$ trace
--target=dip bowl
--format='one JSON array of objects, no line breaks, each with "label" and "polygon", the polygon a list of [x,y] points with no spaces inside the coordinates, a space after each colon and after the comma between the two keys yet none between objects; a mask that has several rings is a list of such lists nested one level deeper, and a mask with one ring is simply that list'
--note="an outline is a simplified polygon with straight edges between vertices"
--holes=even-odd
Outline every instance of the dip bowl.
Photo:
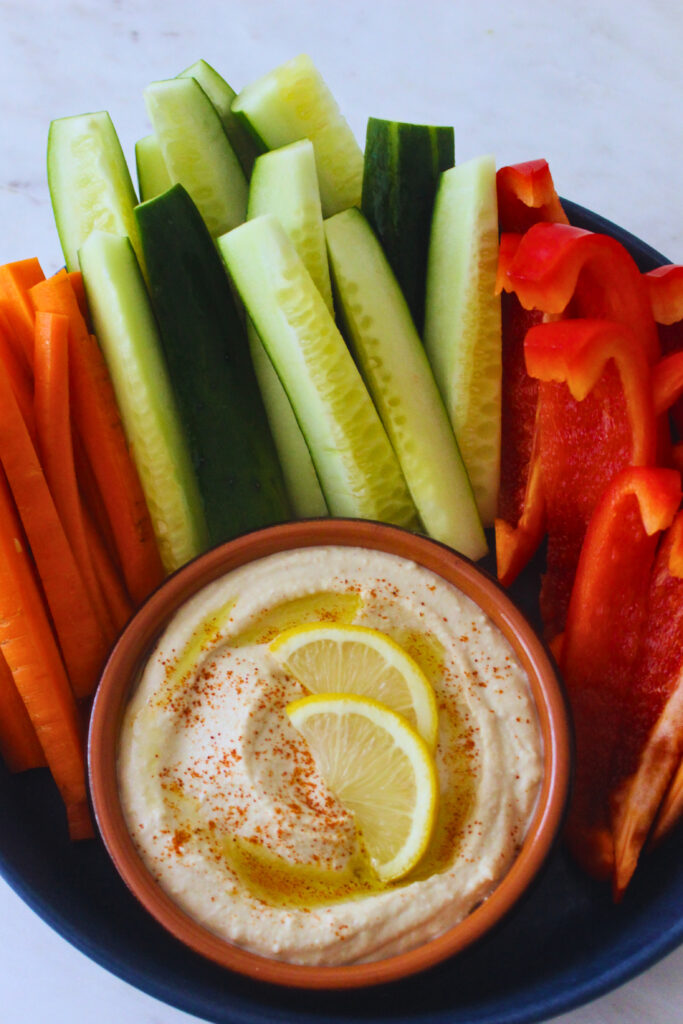
[{"label": "dip bowl", "polygon": [[[97,824],[112,861],[127,886],[151,915],[180,941],[207,959],[252,978],[282,985],[315,989],[344,989],[388,982],[422,971],[459,952],[485,936],[519,901],[541,870],[561,828],[568,795],[571,766],[571,740],[567,708],[552,660],[528,621],[491,577],[448,547],[402,529],[363,520],[323,519],[287,523],[242,536],[208,552],[178,571],[147,599],[119,638],[104,669],[92,711],[88,747],[90,792]],[[415,948],[380,960],[341,966],[314,966],[288,963],[252,953],[219,937],[193,919],[166,894],[142,860],[130,836],[120,801],[117,777],[117,751],[123,716],[141,671],[163,629],[179,608],[203,587],[234,569],[275,553],[328,545],[376,550],[416,562],[464,592],[503,634],[528,675],[542,741],[543,774],[540,792],[528,831],[514,862],[492,893],[453,928]]]}]

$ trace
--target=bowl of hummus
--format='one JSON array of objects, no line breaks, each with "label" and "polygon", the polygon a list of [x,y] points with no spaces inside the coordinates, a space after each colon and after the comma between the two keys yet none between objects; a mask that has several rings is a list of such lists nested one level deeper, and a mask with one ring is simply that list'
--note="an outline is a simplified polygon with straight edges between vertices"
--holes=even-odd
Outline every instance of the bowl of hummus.
[{"label": "bowl of hummus", "polygon": [[[429,967],[480,939],[515,906],[541,869],[561,827],[569,784],[571,747],[566,706],[550,657],[530,625],[493,579],[447,547],[401,529],[365,521],[328,519],[284,524],[246,535],[208,552],[169,578],[146,602],[118,640],[103,673],[94,704],[89,735],[89,775],[93,807],[102,838],[124,882],[157,921],[195,951],[228,968],[272,983],[313,988],[341,988],[390,981]],[[427,851],[405,877],[382,883],[360,859],[355,817],[327,786],[303,738],[288,719],[286,708],[306,694],[300,681],[284,669],[270,647],[285,630],[317,623],[363,626],[387,636],[414,660],[434,690],[439,731],[433,756],[438,788],[438,807]]]}]

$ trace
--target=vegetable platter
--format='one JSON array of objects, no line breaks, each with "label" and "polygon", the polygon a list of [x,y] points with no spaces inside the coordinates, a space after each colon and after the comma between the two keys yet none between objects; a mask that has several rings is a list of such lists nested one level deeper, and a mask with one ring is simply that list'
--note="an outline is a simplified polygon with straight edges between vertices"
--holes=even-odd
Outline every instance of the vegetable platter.
[{"label": "vegetable platter", "polygon": [[[438,531],[453,529],[448,523],[431,527],[428,525],[431,521],[429,517],[433,514],[429,506],[430,481],[425,485],[425,493],[428,495],[425,506],[424,499],[417,496],[421,494],[420,488],[424,485],[420,479],[413,479],[408,463],[401,456],[401,422],[392,426],[390,417],[391,394],[384,396],[381,391],[373,392],[372,381],[365,367],[367,386],[374,400],[373,404],[377,408],[385,431],[378,434],[372,463],[384,465],[382,484],[373,500],[375,503],[366,508],[351,508],[336,504],[344,493],[343,488],[337,487],[337,482],[345,473],[363,473],[362,460],[357,460],[350,470],[348,466],[325,466],[326,455],[317,455],[315,451],[315,438],[312,435],[315,433],[311,425],[306,433],[306,409],[314,401],[319,401],[319,389],[316,391],[314,380],[297,405],[293,397],[294,383],[287,385],[287,365],[291,357],[284,341],[284,347],[278,348],[279,343],[266,318],[260,321],[261,311],[256,300],[250,298],[249,270],[252,250],[255,256],[254,268],[264,263],[263,255],[259,257],[256,245],[260,242],[255,231],[251,233],[254,235],[245,242],[245,247],[237,252],[237,256],[232,251],[229,233],[233,227],[229,226],[227,235],[222,229],[227,222],[219,220],[215,234],[226,237],[226,245],[219,241],[219,249],[229,269],[234,259],[234,270],[231,278],[250,317],[251,330],[250,338],[252,353],[259,342],[267,351],[270,362],[268,365],[275,368],[282,384],[284,384],[292,404],[295,407],[297,423],[302,427],[307,447],[312,458],[315,475],[324,486],[321,488],[326,506],[339,514],[361,514],[373,518],[396,518],[393,520],[409,527],[427,529],[428,532],[438,536]],[[178,421],[181,424],[176,433],[179,440],[175,443],[187,446],[187,455],[183,455],[184,465],[192,465],[197,479],[183,490],[182,485],[180,502],[186,510],[180,534],[183,545],[189,543],[180,555],[173,553],[173,548],[166,549],[161,542],[157,544],[159,556],[166,570],[172,569],[176,564],[181,564],[188,555],[198,550],[190,545],[208,543],[208,537],[213,543],[230,534],[224,531],[232,531],[233,534],[269,521],[285,518],[291,514],[288,502],[292,504],[304,499],[298,494],[293,498],[290,487],[288,494],[286,474],[282,473],[282,457],[280,456],[281,469],[265,469],[272,480],[270,497],[266,493],[266,510],[263,513],[256,513],[246,524],[233,520],[226,526],[225,523],[210,523],[207,511],[219,504],[228,507],[229,501],[215,502],[206,500],[206,487],[219,487],[211,493],[220,493],[220,488],[227,485],[216,477],[220,475],[222,467],[218,464],[216,469],[211,469],[211,457],[197,456],[197,445],[202,443],[196,439],[210,435],[210,428],[189,420],[195,414],[197,405],[203,405],[196,402],[196,393],[185,402],[176,390],[175,402],[178,408]],[[515,920],[510,922],[493,941],[505,943],[506,930],[516,926],[522,929],[523,935],[525,924],[530,931],[538,927],[538,906],[534,909],[534,900],[538,899],[540,893],[546,906],[552,899],[549,895],[552,890],[556,895],[557,900],[562,892],[568,895],[567,903],[575,908],[585,902],[591,905],[593,947],[597,941],[599,947],[600,927],[595,928],[595,921],[600,920],[600,915],[594,913],[596,907],[602,907],[604,923],[603,941],[605,941],[604,970],[601,973],[599,982],[593,972],[585,978],[585,988],[576,990],[583,993],[578,998],[591,996],[601,988],[614,983],[644,964],[650,959],[660,954],[679,940],[677,920],[664,920],[661,916],[657,919],[663,928],[657,944],[643,947],[639,940],[636,943],[640,948],[636,956],[628,955],[624,959],[622,946],[617,957],[612,957],[613,953],[611,928],[616,920],[622,920],[638,906],[638,896],[630,897],[628,905],[614,907],[604,887],[587,879],[579,872],[573,862],[560,850],[550,865],[539,889]],[[114,247],[102,236],[90,236],[83,239],[80,251],[76,258],[78,264],[69,266],[68,245],[64,245],[67,264],[67,274],[76,274],[83,269],[86,295],[89,298],[88,315],[91,317],[95,332],[99,336],[102,351],[106,354],[109,347],[114,352],[122,350],[115,337],[113,340],[106,339],[110,323],[118,324],[125,321],[126,310],[124,301],[122,304],[119,297],[124,294],[126,298],[132,293],[129,286],[122,290],[118,289],[114,295],[106,293],[105,285],[120,275],[129,274],[125,264],[135,269],[129,254],[124,259],[122,248],[121,253],[113,253]],[[172,189],[158,194],[164,199],[164,206],[171,203],[167,200],[169,193],[173,198],[174,207],[160,208],[156,230],[152,214],[154,205],[163,206],[155,194],[152,196],[148,206],[140,208],[140,215],[135,216],[142,238],[136,263],[139,268],[136,286],[147,288],[152,297],[164,293],[171,299],[176,289],[173,288],[173,273],[181,273],[181,270],[174,270],[168,256],[171,248],[161,233],[169,222],[185,217],[187,226],[182,229],[185,238],[189,238],[191,211],[184,196],[188,190]],[[66,918],[62,918],[63,910],[49,911],[44,896],[39,895],[40,887],[33,892],[31,886],[22,887],[21,879],[16,877],[13,880],[31,902],[49,916],[61,931],[68,933],[78,944],[85,948],[98,959],[107,962],[114,970],[154,991],[155,984],[160,986],[156,990],[169,1000],[196,1013],[207,1014],[207,1011],[216,1015],[216,1003],[211,1004],[211,996],[205,994],[211,990],[211,984],[201,996],[196,992],[193,1002],[178,1000],[182,987],[186,992],[192,992],[193,985],[186,976],[182,984],[178,983],[172,997],[169,990],[170,972],[166,972],[164,982],[150,980],[154,976],[154,970],[146,979],[132,969],[135,958],[130,959],[127,967],[124,962],[127,959],[121,950],[112,959],[108,953],[98,946],[98,941],[94,936],[97,929],[93,932],[86,925],[81,933],[81,926],[76,926],[75,933],[68,925]],[[442,533],[441,538],[466,551],[474,558],[480,558],[484,553],[485,544],[483,532],[481,532],[482,521],[489,527],[495,517],[495,498],[491,499],[490,484],[487,484],[487,475],[491,476],[490,464],[495,464],[496,456],[482,456],[481,484],[479,484],[479,466],[470,463],[468,474],[474,489],[459,488],[457,500],[461,500],[463,492],[469,505],[453,512],[453,522],[459,530],[464,522],[466,531],[465,536]],[[599,219],[569,203],[562,204],[570,222],[579,227],[586,227],[590,231],[613,237],[617,236],[637,260],[643,272],[664,261],[646,246],[620,232],[609,224],[602,224]],[[334,209],[334,200],[328,197],[324,202],[329,204],[326,210],[334,221],[335,216],[340,227],[339,240],[332,235],[331,231],[326,231],[331,269],[338,303],[341,297],[342,307],[345,282],[349,271],[343,262],[345,241],[343,231],[357,230],[353,218],[343,217],[343,211]],[[108,866],[99,853],[87,853],[96,848],[92,844],[84,843],[82,849],[65,844],[62,870],[74,856],[80,863],[82,870],[81,882],[83,878],[90,877],[91,883],[97,887],[95,880],[101,872],[101,878],[106,880],[103,889],[110,892],[117,890],[111,879],[107,879]],[[538,555],[535,561],[531,557],[516,580],[511,583],[516,597],[532,617],[538,621],[538,581],[542,566]],[[21,792],[23,800],[35,798],[39,808],[44,803],[49,806],[55,798],[43,781],[37,779],[37,773],[15,776],[12,780],[7,780],[8,794]],[[446,448],[452,444],[446,439],[449,436],[443,431],[443,427],[438,425],[429,428],[437,432],[441,431],[443,441],[434,441],[436,435],[430,435],[427,445],[437,445],[438,459],[434,460],[434,465],[441,465],[444,459],[454,458],[454,471],[448,475],[452,479],[453,473],[462,473],[462,461],[466,461],[467,440],[461,436],[459,445],[453,446],[454,456],[446,455]],[[525,1005],[510,1006],[510,1012],[518,1016],[508,1016],[510,1020],[533,1019],[528,1015],[539,1010],[533,1010],[532,1007],[544,1005],[544,1013],[550,1004],[543,1004],[541,1000],[549,998],[540,979],[541,971],[536,981],[530,980],[528,985],[528,999]],[[412,317],[409,314],[405,320],[407,326],[398,328],[399,332],[410,333],[411,325],[420,322],[421,317],[425,318],[425,349],[430,353],[429,330],[439,332],[439,303],[443,300],[436,299],[433,306],[422,313],[418,304],[413,308]],[[353,333],[353,326],[349,321],[351,315],[345,310],[344,332],[346,337],[351,337],[357,364],[364,369],[364,358],[368,366],[372,366],[371,357],[363,356],[363,337],[358,338]],[[264,442],[256,440],[256,449],[246,455],[244,460],[247,471],[252,471],[260,458],[277,468],[277,456],[273,454],[272,446],[269,453],[264,452]],[[656,876],[660,880],[671,869],[667,857],[673,860],[671,842],[664,845],[652,855],[652,864],[658,864]],[[307,1020],[312,1008],[306,1006],[305,997],[289,994],[289,1017],[283,1019],[293,1019],[293,1014],[297,1014],[296,1019]],[[357,1007],[348,1007],[348,1010],[342,1005],[345,998],[334,1003],[326,1019],[347,1019],[343,1015],[353,1014],[353,1019],[359,1019]],[[136,442],[132,441],[132,431],[135,429],[126,421],[126,400],[120,397],[120,392],[116,396],[130,446],[135,450],[141,442],[135,434]],[[582,947],[585,936],[580,920],[566,920],[565,935],[577,935],[577,950]],[[434,1002],[432,1007],[434,1014],[445,1010],[445,1003],[439,1003],[444,997],[444,989],[439,983],[437,971],[434,985]],[[42,309],[36,304],[37,313],[51,319],[50,334],[59,328],[56,326],[63,312],[55,312],[52,308]],[[69,234],[69,211],[61,213],[55,200],[56,217],[63,233]],[[244,992],[240,992],[241,983],[235,979],[236,996],[234,1005],[227,1013],[233,1013],[234,1007],[247,1008],[249,997],[244,1003]],[[494,1001],[483,1011],[499,1015],[490,1017],[480,1016],[478,1019],[503,1019],[500,1014],[503,1005]],[[339,437],[340,413],[333,411],[330,415],[331,436]],[[159,538],[158,519],[153,500],[147,497],[148,508],[153,530],[157,522],[156,537]],[[447,388],[441,387],[442,403],[455,430]],[[164,362],[173,379],[172,356],[168,353],[172,351],[173,341],[164,346]],[[407,492],[401,490],[398,482],[393,484],[392,474],[397,475],[391,460],[396,457],[401,470],[396,477],[406,482],[402,486],[407,485]],[[57,180],[59,171],[52,170],[53,180],[58,181],[53,187],[53,197],[59,195],[65,188],[64,180]],[[191,394],[192,382],[188,380],[187,366],[181,364],[175,379],[183,378]],[[169,326],[165,333],[171,333],[173,321],[181,320],[183,316],[197,316],[182,310],[169,317]],[[108,904],[114,920],[120,908],[131,912],[134,919],[136,912],[132,907],[127,907],[124,899],[115,911],[112,903]],[[459,994],[464,995],[460,1009],[467,1004],[467,984],[465,983],[464,978],[468,975],[463,959],[463,982]],[[553,943],[549,941],[543,956],[548,958],[545,962],[545,973],[548,974],[549,964],[552,962]],[[645,906],[657,906],[657,914],[664,913],[652,892],[645,898]],[[362,235],[355,238],[351,234],[348,248],[357,251],[362,246]],[[277,1013],[275,1006],[268,1003],[268,999],[264,999],[269,1008],[264,1013],[263,1019],[274,1019]],[[311,424],[319,424],[327,408],[319,405],[316,415],[311,418]],[[155,319],[159,329],[164,333],[163,316],[157,307],[156,318],[151,318],[150,325]],[[353,436],[348,436],[342,421],[342,436],[347,440],[350,450],[356,449]],[[639,885],[649,890],[650,864],[644,869],[646,873]],[[373,311],[365,315],[382,320],[389,315],[385,310]],[[263,492],[269,489],[263,487],[261,475],[255,489],[259,501],[263,498]],[[158,379],[158,366],[155,367],[156,378],[149,368],[141,367],[141,378],[147,373],[149,379]],[[200,472],[208,463],[209,485],[200,481]],[[116,356],[108,363],[116,394],[116,371],[112,364],[115,363]],[[198,277],[207,282],[214,271],[209,269],[208,264]],[[363,436],[373,429],[373,415],[369,412]],[[470,1005],[466,1012],[472,1013],[477,997],[473,986],[470,997]],[[259,389],[253,388],[257,407],[259,402],[264,400],[264,390],[262,385],[259,398]],[[506,963],[509,963],[511,972],[514,967],[518,973],[520,966],[513,957],[508,956]],[[504,971],[501,991],[511,984],[511,976]],[[410,340],[406,352],[418,354],[422,349],[417,347]],[[476,956],[485,957],[484,949],[473,952],[474,975],[476,975]],[[261,299],[264,292],[264,284],[255,283],[255,292]],[[13,872],[17,869],[12,867],[11,853],[6,866],[8,875],[13,878]],[[72,288],[76,297],[80,279],[75,275],[72,279]],[[320,365],[321,360],[325,358],[325,353],[316,353],[312,365]],[[440,511],[447,503],[444,499],[433,503],[433,508]],[[198,313],[200,315],[208,304],[207,299],[199,300]],[[372,1015],[372,995],[365,1001],[364,1007]],[[203,374],[198,374],[199,387],[206,383],[206,365]],[[325,321],[324,311],[325,299],[323,298],[320,305],[320,322]],[[255,194],[254,203],[259,201],[258,192],[250,189],[248,200],[251,205],[253,191]],[[384,448],[380,437],[389,435],[390,447]],[[144,489],[144,471],[138,462],[138,474]],[[619,933],[625,942],[629,933],[628,927],[623,927]],[[457,394],[453,409],[462,405],[462,393]],[[250,415],[255,413],[244,411],[240,417],[241,422],[247,422]],[[139,934],[144,936],[149,924],[140,923]],[[236,501],[239,510],[252,502],[244,500]],[[178,507],[178,495],[171,498],[172,507]],[[204,510],[204,520],[195,512],[199,506]],[[31,827],[40,831],[42,826],[39,819]],[[248,494],[248,481],[240,485],[244,490],[241,493]],[[130,938],[130,916],[124,928]],[[453,378],[452,367],[447,368],[446,377]],[[495,566],[490,556],[487,564],[495,572]],[[170,447],[171,457],[177,456],[177,448]],[[234,1016],[214,1017],[210,1019],[237,1019]],[[434,377],[439,378],[435,363],[432,362]],[[187,493],[196,487],[200,497]],[[202,974],[211,970],[204,965],[198,973]],[[124,576],[127,574],[123,563],[118,567]],[[367,218],[362,220],[356,219],[361,227],[367,223]],[[449,1019],[459,1019],[452,1016],[452,1007],[448,1007]],[[316,328],[316,336],[325,335],[319,327]],[[230,470],[229,481],[231,486],[235,475]],[[225,320],[225,313],[217,315],[220,322]],[[38,288],[38,280],[31,283],[30,288]],[[131,596],[131,583],[127,583],[128,596]],[[278,1005],[282,1006],[281,994],[277,996]],[[58,151],[59,145],[53,144],[52,152]],[[215,294],[216,288],[210,288],[207,294]],[[512,947],[518,942],[520,937],[513,938]],[[54,810],[48,816],[54,819],[57,813]],[[576,963],[580,963],[582,954],[577,954]],[[245,280],[240,282],[240,275],[244,270]],[[487,541],[492,542],[492,533],[489,531]],[[153,586],[154,577],[149,577],[152,581],[144,586]],[[185,76],[191,82],[197,82],[192,76]],[[163,123],[158,130],[161,136],[164,130]],[[439,407],[438,397],[431,405]],[[267,196],[267,181],[262,189]],[[145,344],[144,351],[150,352],[149,344]],[[368,213],[367,204],[362,205],[365,213]],[[443,205],[448,208],[449,200],[445,199]],[[473,434],[482,433],[476,426]],[[271,426],[273,436],[279,432]],[[182,206],[184,203],[188,213],[183,212]],[[558,1002],[557,1009],[563,1008],[562,1003]],[[418,412],[414,421],[417,424],[419,420]],[[441,166],[434,174],[441,174]],[[487,403],[479,401],[479,408]],[[383,413],[383,403],[386,403],[386,411]],[[424,459],[420,468],[424,472]],[[407,447],[407,456],[410,456],[409,445]],[[181,975],[174,973],[177,981]],[[156,130],[156,123],[149,109]],[[110,237],[118,237],[115,231]],[[252,1014],[252,1008],[244,1010]],[[191,203],[192,208],[196,208],[197,204]],[[277,439],[274,441],[274,447],[277,448]],[[253,432],[255,437],[258,435],[258,430]],[[177,350],[180,352],[182,346],[178,345]],[[141,212],[145,211],[145,221]],[[329,451],[329,443],[324,449]],[[152,571],[159,573],[158,567]],[[188,471],[187,478],[193,475]],[[164,946],[164,940],[161,940],[161,947]],[[155,252],[161,256],[156,259]],[[213,406],[214,411],[220,403]],[[321,183],[321,195],[324,193]],[[233,237],[237,237],[237,228]],[[438,250],[438,241],[434,244]],[[259,514],[265,517],[259,520]],[[32,545],[36,557],[35,545]],[[560,917],[555,918],[556,925]],[[424,1013],[424,1004],[420,1012]],[[321,1012],[318,1006],[315,1012]],[[285,258],[290,258],[286,251]],[[162,501],[167,495],[162,494]],[[242,232],[246,239],[246,231]],[[430,327],[430,323],[438,325]],[[231,447],[239,447],[238,443]],[[181,561],[173,561],[176,557]],[[259,1019],[252,1016],[249,1019]],[[232,202],[232,198],[225,201]],[[64,230],[64,223],[68,223]],[[201,1000],[208,999],[208,1003]],[[548,310],[551,315],[554,311]],[[500,997],[504,1000],[505,994]],[[207,403],[211,407],[211,401]],[[266,448],[271,442],[267,442]],[[47,791],[41,794],[41,790]]]}]

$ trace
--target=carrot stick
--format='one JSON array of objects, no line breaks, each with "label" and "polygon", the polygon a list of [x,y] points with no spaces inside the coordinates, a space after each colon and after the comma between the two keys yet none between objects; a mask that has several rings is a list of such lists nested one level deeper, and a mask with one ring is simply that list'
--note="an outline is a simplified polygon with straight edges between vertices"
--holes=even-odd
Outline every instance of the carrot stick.
[{"label": "carrot stick", "polygon": [[36,563],[71,683],[77,696],[86,696],[94,689],[107,649],[107,644],[76,563],[37,456],[14,396],[4,367],[0,365],[0,456]]},{"label": "carrot stick", "polygon": [[34,315],[33,307],[29,294],[30,289],[44,279],[44,274],[37,259],[32,258],[0,266],[0,296],[3,300],[3,310],[9,321],[10,327],[21,343],[28,367],[33,367]]},{"label": "carrot stick", "polygon": [[69,317],[70,376],[73,415],[106,507],[128,591],[137,605],[163,580],[163,569],[140,481],[128,449],[113,389],[104,358],[94,337],[90,335],[80,313],[73,289],[66,275],[57,275],[31,288],[31,297],[36,310],[63,313]]},{"label": "carrot stick", "polygon": [[122,630],[132,615],[134,610],[133,605],[103,539],[98,532],[92,519],[86,509],[84,513],[84,523],[91,556],[96,575],[101,585],[111,620],[114,626],[116,634]]},{"label": "carrot stick", "polygon": [[[100,490],[79,432],[74,421],[73,436],[74,457],[77,477],[84,506],[93,522],[94,528],[101,538],[118,572],[122,577],[122,570],[118,560],[118,555],[113,532]],[[72,421],[74,420],[73,411],[73,392],[72,397]]]},{"label": "carrot stick", "polygon": [[27,711],[14,682],[11,672],[4,657],[0,651],[0,753],[6,765],[11,772],[17,772],[44,765],[46,760]]},{"label": "carrot stick", "polygon": [[77,478],[82,499],[86,532],[95,570],[102,587],[116,631],[119,632],[133,614],[134,606],[123,581],[122,572],[118,559],[112,530],[95,477],[79,434],[74,431],[73,436],[74,454]]},{"label": "carrot stick", "polygon": [[70,282],[77,300],[80,312],[86,322],[88,321],[89,312],[87,303],[87,299],[81,271],[77,271],[65,272],[67,277]]},{"label": "carrot stick", "polygon": [[49,767],[66,805],[70,836],[76,840],[93,834],[87,801],[84,748],[79,714],[51,628],[36,579],[20,522],[4,474],[0,472],[0,646],[44,752]]},{"label": "carrot stick", "polygon": [[23,352],[18,350],[16,345],[12,343],[12,332],[6,319],[0,309],[0,358],[7,370],[13,390],[31,437],[35,440],[35,420],[33,406],[33,383],[31,373],[27,365]]},{"label": "carrot stick", "polygon": [[62,315],[38,312],[36,316],[34,356],[35,391],[35,409],[38,449],[47,481],[65,532],[107,643],[111,643],[116,632],[95,571],[85,531],[83,510],[75,472],[70,417],[68,363],[68,319]]}]

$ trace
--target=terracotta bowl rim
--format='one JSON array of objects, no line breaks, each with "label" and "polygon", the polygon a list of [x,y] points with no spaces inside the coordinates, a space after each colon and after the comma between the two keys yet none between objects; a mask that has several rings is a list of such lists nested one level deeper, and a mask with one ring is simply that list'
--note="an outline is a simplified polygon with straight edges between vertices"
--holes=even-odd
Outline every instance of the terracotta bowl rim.
[{"label": "terracotta bowl rim", "polygon": [[[511,600],[492,575],[446,545],[402,528],[367,520],[325,518],[283,523],[248,533],[205,552],[168,577],[144,602],[116,641],[102,673],[92,709],[88,739],[88,773],[90,796],[99,831],[115,867],[130,891],[158,922],[188,947],[217,964],[253,978],[285,986],[312,989],[347,989],[394,981],[426,969],[467,948],[496,926],[522,897],[541,870],[558,837],[566,809],[572,766],[572,740],[569,714],[563,688],[550,653],[518,607]],[[527,670],[537,708],[544,745],[545,776],[532,822],[517,859],[491,895],[460,923],[413,950],[369,963],[327,967],[292,964],[254,954],[214,935],[179,908],[155,881],[133,846],[119,802],[115,762],[121,716],[138,671],[171,615],[193,594],[229,570],[276,552],[321,545],[335,545],[377,549],[418,562],[460,588],[480,606],[503,632]]]}]

